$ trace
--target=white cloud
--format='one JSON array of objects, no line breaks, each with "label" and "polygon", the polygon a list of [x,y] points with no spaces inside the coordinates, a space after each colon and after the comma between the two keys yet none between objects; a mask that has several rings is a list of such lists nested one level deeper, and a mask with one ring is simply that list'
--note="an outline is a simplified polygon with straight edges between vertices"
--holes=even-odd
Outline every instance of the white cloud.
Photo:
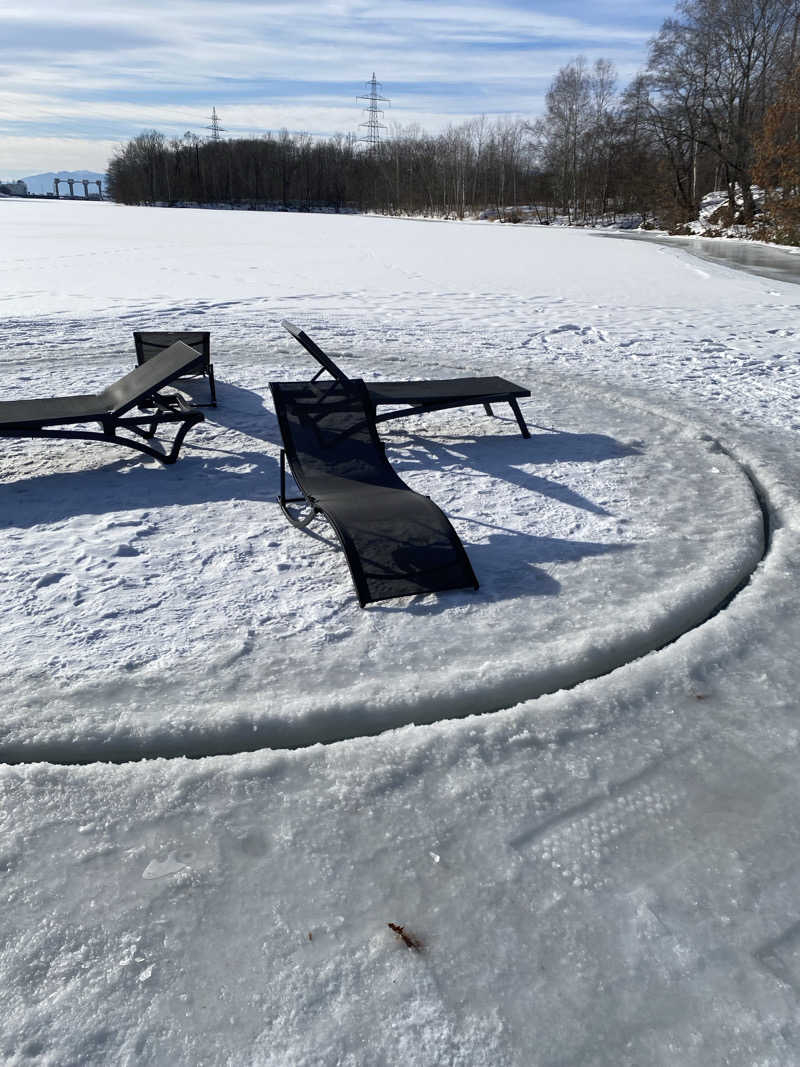
[{"label": "white cloud", "polygon": [[[139,0],[130,5],[84,0],[64,4],[43,0],[13,2],[0,12],[0,158],[6,160],[41,136],[50,144],[108,144],[110,133],[122,140],[151,125],[168,133],[204,127],[213,104],[231,133],[284,127],[324,132],[355,130],[361,120],[355,98],[374,69],[393,103],[386,120],[436,130],[450,122],[482,113],[539,112],[545,88],[558,69],[579,53],[613,59],[624,82],[642,65],[646,35],[617,0],[604,0],[582,18],[511,3],[437,3],[432,0],[390,0],[386,3],[325,0],[303,7],[283,1]],[[67,165],[53,159],[47,168]]]}]

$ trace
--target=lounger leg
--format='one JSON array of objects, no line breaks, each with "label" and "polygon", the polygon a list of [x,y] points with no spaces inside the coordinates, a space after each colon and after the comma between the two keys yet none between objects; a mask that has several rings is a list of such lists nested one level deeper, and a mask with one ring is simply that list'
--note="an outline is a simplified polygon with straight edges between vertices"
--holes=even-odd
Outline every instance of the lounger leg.
[{"label": "lounger leg", "polygon": [[211,398],[211,406],[217,407],[217,403],[215,387],[215,382],[213,364],[209,363],[207,369]]},{"label": "lounger leg", "polygon": [[[152,456],[165,465],[176,463],[185,436],[192,427],[203,420],[203,416],[197,411],[187,411],[181,416],[169,415],[157,417],[151,420],[146,428],[139,427],[136,419],[114,421],[109,421],[103,424],[105,439],[115,443],[125,445]],[[117,432],[118,427],[151,441],[157,434],[162,423],[179,423],[178,429],[169,451],[164,452],[132,440],[127,437],[120,437]]]},{"label": "lounger leg", "polygon": [[492,416],[493,412],[490,404],[486,403],[483,405],[487,415]]},{"label": "lounger leg", "polygon": [[181,424],[174,440],[170,451],[165,457],[161,458],[157,453],[153,453],[160,461],[166,465],[175,463],[178,457],[181,446],[187,433],[195,424],[201,420],[191,416],[188,416]]},{"label": "lounger leg", "polygon": [[515,416],[523,438],[530,438],[530,433],[523,417],[516,398],[510,398],[509,403]]}]

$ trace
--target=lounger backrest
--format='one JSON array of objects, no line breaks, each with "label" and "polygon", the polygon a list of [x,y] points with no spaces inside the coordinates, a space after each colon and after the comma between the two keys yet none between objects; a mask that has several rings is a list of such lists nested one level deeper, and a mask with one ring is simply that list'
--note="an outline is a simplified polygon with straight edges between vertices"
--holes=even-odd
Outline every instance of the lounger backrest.
[{"label": "lounger backrest", "polygon": [[198,366],[207,367],[210,362],[210,331],[182,331],[178,332],[170,331],[151,332],[134,331],[133,335],[135,344],[137,363],[142,364],[168,348],[177,341],[181,341],[195,349],[203,360],[198,362]]},{"label": "lounger backrest", "polygon": [[109,413],[120,416],[140,402],[177,378],[187,373],[197,361],[198,356],[196,350],[183,342],[178,341],[133,370],[122,378],[105,389],[100,395],[103,406]]},{"label": "lounger backrest", "polygon": [[375,428],[374,418],[365,385],[360,379],[350,379],[345,387],[337,382],[270,383],[285,449],[295,477],[308,493],[333,479],[345,479],[352,482],[395,487],[401,483],[389,464]]},{"label": "lounger backrest", "polygon": [[343,384],[350,383],[353,379],[348,378],[344,373],[334,362],[304,331],[288,320],[283,320],[281,324],[317,361],[334,379]]}]

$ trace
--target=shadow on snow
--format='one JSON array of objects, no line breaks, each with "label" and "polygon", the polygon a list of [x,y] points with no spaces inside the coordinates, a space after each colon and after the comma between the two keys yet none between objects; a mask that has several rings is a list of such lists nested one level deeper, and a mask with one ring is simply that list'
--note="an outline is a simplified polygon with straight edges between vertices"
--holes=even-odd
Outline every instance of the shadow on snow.
[{"label": "shadow on snow", "polygon": [[[186,450],[174,466],[160,470],[127,455],[100,468],[89,466],[99,453],[96,445],[79,444],[88,462],[85,470],[36,475],[0,485],[0,529],[23,529],[64,521],[75,516],[245,500],[275,504],[279,481],[279,459],[260,450],[220,448],[214,444],[220,430],[231,430],[279,449],[281,442],[276,418],[260,393],[224,382],[217,382],[218,408],[205,408],[206,419],[187,440]],[[391,451],[393,445],[404,451],[392,461],[397,472],[458,467],[508,483],[524,493],[537,493],[573,507],[602,515],[609,514],[603,507],[562,485],[523,469],[533,464],[594,463],[640,453],[640,449],[604,435],[549,431],[525,440],[515,435],[438,438],[423,437],[398,426],[383,434]],[[486,576],[478,595],[492,601],[559,594],[560,584],[537,564],[565,562],[626,550],[629,545],[586,542],[532,535],[507,527],[487,523],[450,511],[463,533],[463,524],[492,529],[490,536],[479,543],[465,538],[475,571]],[[434,605],[415,598],[396,608],[384,603],[372,606],[370,611],[389,612],[396,610],[429,613],[445,609],[465,593],[441,594]],[[206,382],[189,382],[183,390],[202,403],[206,396]],[[339,550],[338,542],[321,523],[323,533],[307,529],[309,536]],[[53,449],[71,450],[70,441],[39,444],[50,455]],[[297,536],[287,528],[285,536]]]}]

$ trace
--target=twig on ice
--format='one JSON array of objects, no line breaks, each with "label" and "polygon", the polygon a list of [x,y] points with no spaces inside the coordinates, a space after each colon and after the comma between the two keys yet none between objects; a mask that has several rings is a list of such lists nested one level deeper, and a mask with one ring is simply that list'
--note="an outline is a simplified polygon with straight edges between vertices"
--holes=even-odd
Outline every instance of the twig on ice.
[{"label": "twig on ice", "polygon": [[386,924],[408,948],[417,951],[421,951],[423,947],[423,943],[412,934],[406,931],[404,926],[390,922]]}]

